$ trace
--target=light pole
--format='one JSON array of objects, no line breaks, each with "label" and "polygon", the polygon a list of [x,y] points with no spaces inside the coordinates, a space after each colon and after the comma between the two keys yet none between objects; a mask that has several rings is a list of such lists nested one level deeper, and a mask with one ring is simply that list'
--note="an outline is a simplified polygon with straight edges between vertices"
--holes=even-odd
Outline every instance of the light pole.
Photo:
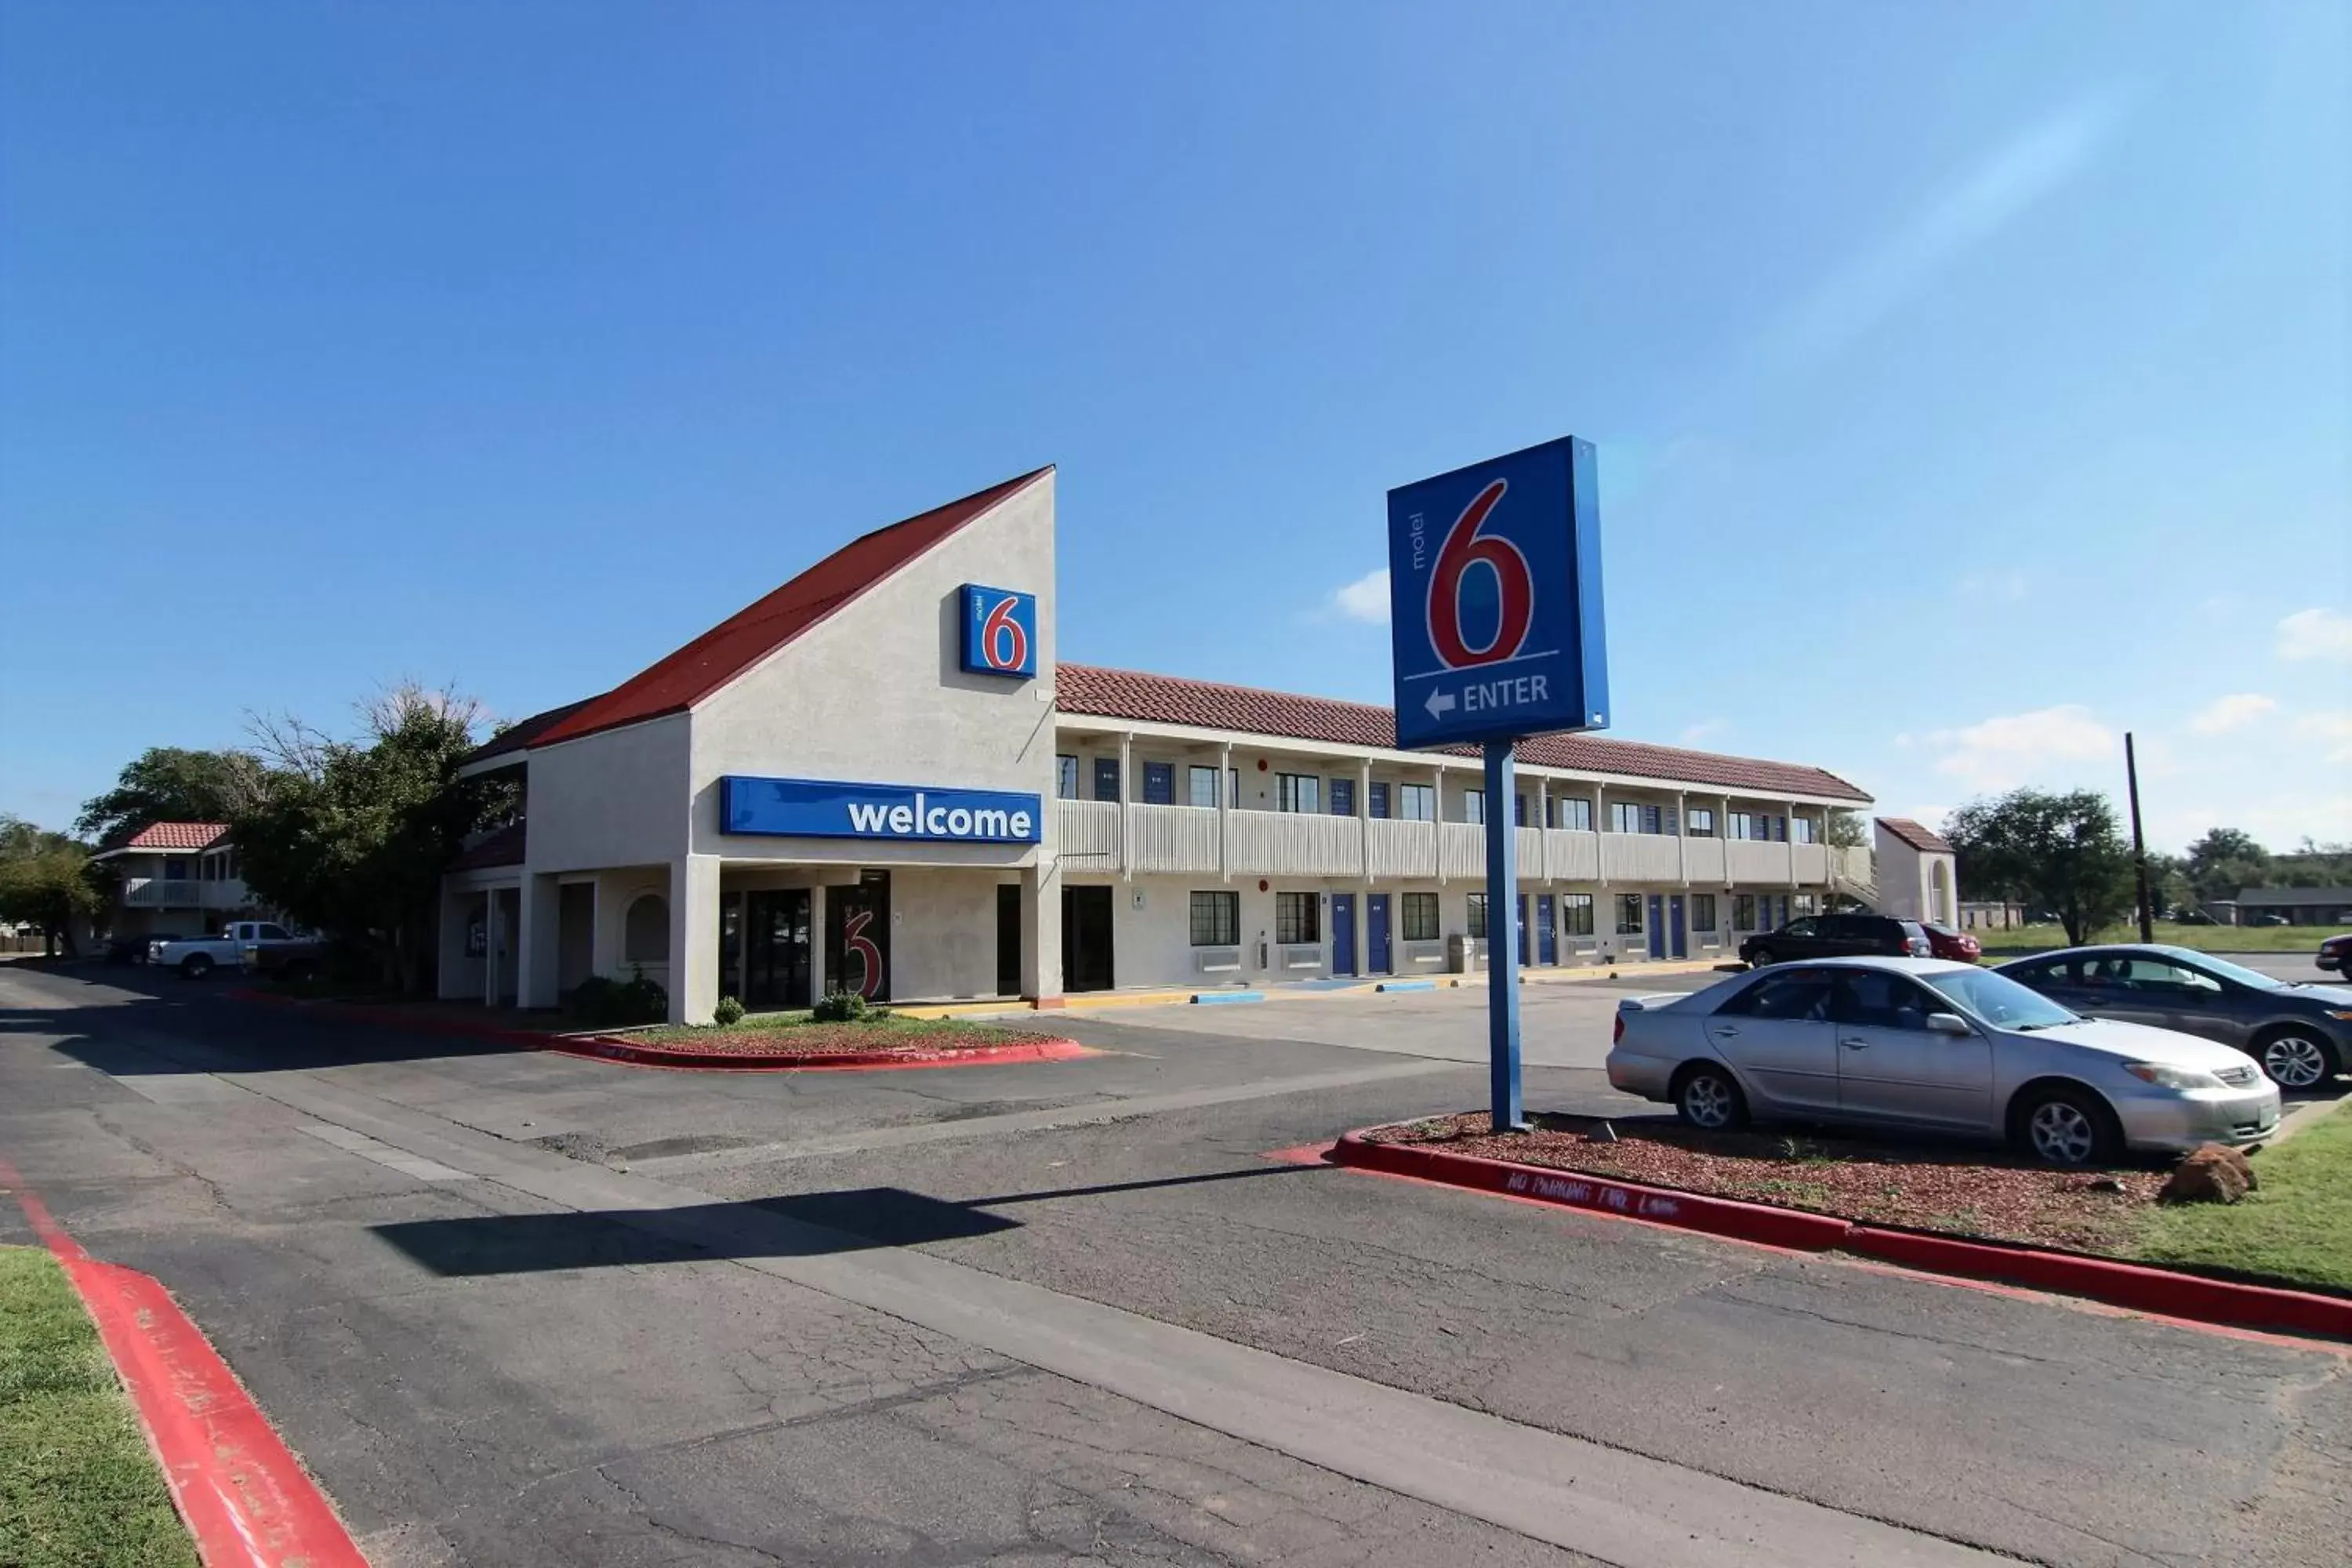
[{"label": "light pole", "polygon": [[2136,757],[2133,734],[2126,732],[2127,789],[2133,839],[2137,889],[2137,910],[2140,939],[2143,943],[2153,943],[2152,913],[2147,859],[2137,778]]}]

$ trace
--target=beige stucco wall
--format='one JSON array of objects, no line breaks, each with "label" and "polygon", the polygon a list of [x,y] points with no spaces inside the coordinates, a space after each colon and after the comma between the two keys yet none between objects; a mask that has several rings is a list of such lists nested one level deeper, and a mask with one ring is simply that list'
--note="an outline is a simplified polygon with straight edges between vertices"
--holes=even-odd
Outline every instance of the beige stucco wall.
[{"label": "beige stucco wall", "polygon": [[689,716],[680,713],[533,751],[530,758],[527,848],[530,869],[535,873],[594,869],[620,865],[662,863],[685,852]]},{"label": "beige stucco wall", "polygon": [[[719,832],[717,780],[729,773],[1026,792],[1048,800],[1053,795],[1055,622],[1054,478],[1048,473],[841,609],[697,708],[692,717],[692,851],[740,857],[785,852],[794,860],[834,860],[848,864],[1015,866],[1035,862],[1035,846],[734,837]],[[960,667],[960,588],[969,582],[1034,594],[1037,599],[1037,678],[1025,682],[964,672]]]}]

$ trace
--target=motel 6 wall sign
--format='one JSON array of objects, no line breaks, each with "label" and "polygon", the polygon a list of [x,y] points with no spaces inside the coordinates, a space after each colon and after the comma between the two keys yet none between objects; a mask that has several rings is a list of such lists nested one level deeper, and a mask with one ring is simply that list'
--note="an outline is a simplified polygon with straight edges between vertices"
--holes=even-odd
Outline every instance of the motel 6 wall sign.
[{"label": "motel 6 wall sign", "polygon": [[961,588],[961,668],[967,672],[1025,679],[1035,677],[1036,600],[1032,594],[967,584]]},{"label": "motel 6 wall sign", "polygon": [[1539,732],[1604,728],[1608,710],[1594,447],[1571,436],[1393,489],[1388,496],[1395,707],[1399,745],[1407,749],[1507,740]]}]

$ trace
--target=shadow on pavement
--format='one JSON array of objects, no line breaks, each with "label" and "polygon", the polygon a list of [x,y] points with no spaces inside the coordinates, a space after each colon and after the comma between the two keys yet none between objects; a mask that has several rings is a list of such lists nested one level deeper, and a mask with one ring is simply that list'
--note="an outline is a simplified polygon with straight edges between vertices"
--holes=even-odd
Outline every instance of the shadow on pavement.
[{"label": "shadow on pavement", "polygon": [[887,1186],[659,1209],[492,1215],[390,1223],[371,1227],[386,1241],[436,1275],[454,1277],[530,1273],[734,1258],[810,1257],[971,1238],[1018,1228],[1021,1222],[985,1211],[1021,1204],[1301,1173],[1305,1167],[1266,1165],[1228,1172],[1014,1194],[956,1202]]}]

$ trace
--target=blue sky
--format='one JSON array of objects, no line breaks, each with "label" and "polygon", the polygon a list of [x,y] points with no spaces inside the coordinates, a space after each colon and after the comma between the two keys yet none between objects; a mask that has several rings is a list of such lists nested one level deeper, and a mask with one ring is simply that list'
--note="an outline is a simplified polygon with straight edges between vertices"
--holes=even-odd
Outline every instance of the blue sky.
[{"label": "blue sky", "polygon": [[1599,444],[1617,733],[1831,765],[1898,811],[1927,814],[2013,783],[2120,786],[2120,731],[2138,731],[2153,836],[2174,847],[2218,820],[2269,840],[2352,837],[2352,391],[2347,385],[2347,12],[2339,5],[333,5],[128,7],[19,0],[0,29],[0,808],[58,826],[145,745],[236,743],[248,710],[333,720],[388,679],[453,680],[512,717],[611,685],[858,532],[1048,460],[1059,464],[1064,657],[1376,700],[1387,695],[1386,628],[1366,616],[1389,486],[1570,431]]}]

